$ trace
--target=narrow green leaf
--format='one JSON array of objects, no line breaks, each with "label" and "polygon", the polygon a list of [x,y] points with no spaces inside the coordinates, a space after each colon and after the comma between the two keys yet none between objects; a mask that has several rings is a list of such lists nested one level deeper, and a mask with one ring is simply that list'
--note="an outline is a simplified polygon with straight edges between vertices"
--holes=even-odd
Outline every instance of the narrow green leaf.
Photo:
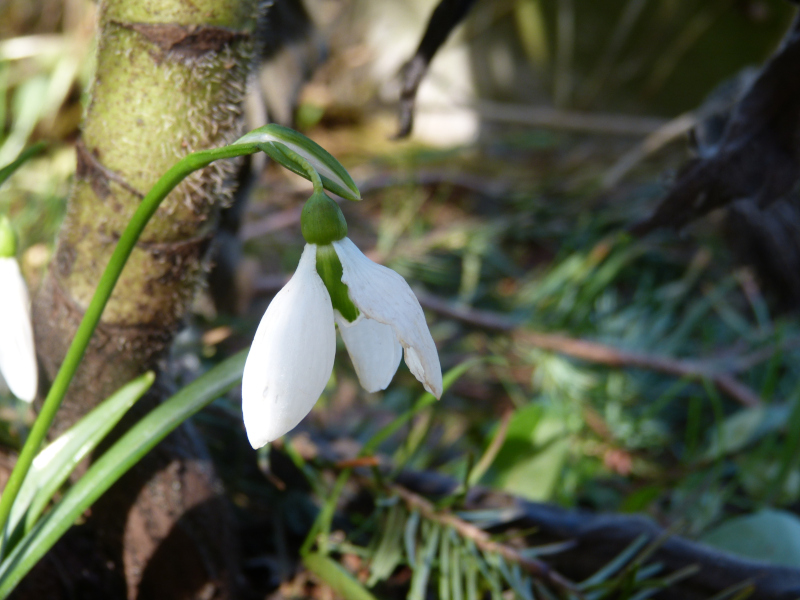
[{"label": "narrow green leaf", "polygon": [[513,572],[504,558],[495,554],[493,554],[486,557],[488,563],[493,565],[499,572],[517,596],[525,600],[533,600],[529,582],[527,589],[518,572]]},{"label": "narrow green leaf", "polygon": [[755,591],[755,586],[753,580],[746,580],[733,585],[721,591],[706,600],[743,600],[750,597]]},{"label": "narrow green leaf", "polygon": [[478,588],[478,571],[477,558],[472,554],[462,550],[458,553],[462,555],[465,561],[465,578],[466,584],[467,600],[477,600],[480,596]]},{"label": "narrow green leaf", "polygon": [[[437,401],[432,394],[426,392],[418,398],[413,407],[404,413],[398,416],[390,423],[377,432],[364,446],[360,455],[369,455],[374,453],[382,443],[392,435],[410,419],[418,413]],[[464,373],[475,365],[485,360],[485,358],[472,358],[461,363],[453,367],[444,374],[443,379],[443,392],[448,390]]]},{"label": "narrow green leaf", "polygon": [[46,145],[45,143],[40,141],[23,150],[15,160],[0,169],[0,186],[21,166],[28,160],[45,149]]},{"label": "narrow green leaf", "polygon": [[408,600],[423,600],[426,596],[426,591],[436,552],[441,531],[441,527],[426,521],[423,525],[423,540],[425,544],[423,552],[418,555],[418,561],[414,564],[414,568]]},{"label": "narrow green leaf", "polygon": [[[344,469],[338,476],[333,489],[328,495],[325,503],[301,547],[300,554],[305,555],[309,553],[316,539],[322,540],[321,544],[325,544],[325,538],[329,532],[335,508],[341,493],[353,469]],[[388,438],[413,416],[436,401],[436,397],[427,392],[420,396],[415,404],[411,409],[400,415],[389,424],[377,432],[363,447],[358,456],[368,456],[373,455],[382,442]],[[475,358],[463,362],[449,370],[443,377],[443,391],[447,390],[472,366],[486,359],[482,358]],[[298,455],[297,459],[293,459],[298,466],[303,462]]]},{"label": "narrow green leaf", "polygon": [[451,549],[450,529],[446,529],[442,534],[439,552],[439,600],[450,600],[451,596]]},{"label": "narrow green leaf", "polygon": [[500,579],[497,573],[492,566],[485,561],[485,557],[480,553],[475,545],[473,541],[468,541],[467,546],[472,555],[475,559],[475,563],[480,573],[489,585],[492,595],[493,600],[503,600],[502,587],[500,583]]},{"label": "narrow green leaf", "polygon": [[333,156],[311,139],[289,128],[274,124],[269,124],[248,133],[233,144],[258,144],[260,149],[283,166],[303,177],[308,178],[305,170],[293,160],[280,148],[279,144],[283,144],[307,160],[319,174],[324,187],[344,198],[351,200],[361,200],[360,193],[353,179],[342,165]]},{"label": "narrow green leaf", "polygon": [[0,566],[0,599],[6,598],[22,578],[69,528],[80,515],[115,482],[159,442],[184,421],[238,383],[241,379],[247,352],[243,351],[221,363],[178,392],[169,399],[149,413],[125,434],[91,466],[85,474],[15,547],[7,558]]},{"label": "narrow green leaf", "polygon": [[462,570],[461,562],[462,550],[460,546],[460,539],[451,528],[447,533],[452,542],[451,546],[450,571],[450,584],[453,600],[464,600],[464,574]]},{"label": "narrow green leaf", "polygon": [[643,534],[638,537],[627,547],[609,562],[588,578],[579,584],[578,587],[583,590],[595,585],[601,584],[623,568],[647,543],[648,539],[647,535]]},{"label": "narrow green leaf", "polygon": [[[90,454],[129,409],[151,386],[156,376],[151,371],[124,386],[86,415],[79,421],[45,448],[37,455],[13,505],[3,536],[4,545],[10,540],[12,532],[24,521],[24,533],[29,531],[53,496],[81,460]],[[15,535],[21,535],[23,531],[18,531]]]},{"label": "narrow green leaf", "polygon": [[371,587],[380,581],[387,579],[401,562],[403,554],[403,532],[407,514],[402,505],[396,504],[389,509],[382,535],[370,564],[370,576],[366,586]]},{"label": "narrow green leaf", "polygon": [[416,562],[416,538],[420,520],[420,516],[417,511],[413,511],[406,522],[404,534],[404,542],[406,554],[409,564],[413,567]]},{"label": "narrow green leaf", "polygon": [[327,556],[317,553],[310,553],[303,557],[303,564],[307,569],[321,579],[337,593],[346,600],[376,600],[374,596],[356,579],[338,563]]}]

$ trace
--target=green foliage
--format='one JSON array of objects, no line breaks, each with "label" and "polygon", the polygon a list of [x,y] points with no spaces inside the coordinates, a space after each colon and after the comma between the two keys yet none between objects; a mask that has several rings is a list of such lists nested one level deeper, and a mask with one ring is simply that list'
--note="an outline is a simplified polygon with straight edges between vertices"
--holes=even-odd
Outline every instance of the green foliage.
[{"label": "green foliage", "polygon": [[725,551],[753,559],[796,568],[800,567],[800,519],[795,514],[785,511],[765,509],[754,514],[732,518],[712,529],[702,536],[701,540],[705,543]]},{"label": "green foliage", "polygon": [[29,533],[56,492],[61,487],[77,465],[93,451],[134,403],[147,392],[155,378],[154,373],[147,373],[126,385],[86,415],[67,431],[39,452],[17,495],[3,533],[3,549],[0,556],[7,554],[21,536]]},{"label": "green foliage", "polygon": [[[38,520],[5,557],[0,566],[0,598],[6,598],[23,577],[72,525],[79,516],[160,441],[187,419],[240,381],[247,352],[241,352],[216,367],[184,388],[148,414],[129,430],[96,460],[76,484],[72,486],[44,517]],[[79,423],[76,427],[85,432],[89,429]],[[145,376],[144,383],[148,386],[153,381]],[[96,413],[91,413],[87,417],[96,417]]]}]

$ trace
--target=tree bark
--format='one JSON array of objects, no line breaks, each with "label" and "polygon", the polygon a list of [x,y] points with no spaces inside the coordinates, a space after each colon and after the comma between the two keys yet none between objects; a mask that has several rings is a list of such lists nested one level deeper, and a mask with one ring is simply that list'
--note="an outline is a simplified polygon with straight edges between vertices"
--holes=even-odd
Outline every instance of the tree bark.
[{"label": "tree bark", "polygon": [[[242,134],[242,104],[248,73],[256,51],[255,33],[259,0],[104,0],[100,11],[97,68],[77,150],[77,174],[51,266],[34,301],[35,337],[45,377],[54,377],[121,233],[146,192],[167,169],[189,152],[227,144]],[[234,596],[231,559],[235,555],[227,512],[220,500],[219,486],[202,448],[189,429],[175,433],[125,477],[93,508],[91,518],[62,541],[19,590],[21,597],[185,598]],[[231,198],[234,161],[222,161],[192,175],[169,195],[144,232],[119,281],[54,424],[54,434],[64,430],[127,381],[158,364],[181,323],[206,269],[205,259],[221,208]],[[50,567],[58,574],[44,595],[40,589]],[[144,401],[134,412],[142,413],[149,404]],[[99,568],[106,572],[85,576]]]},{"label": "tree bark", "polygon": [[[254,54],[256,0],[150,0],[107,0],[101,8],[97,70],[78,148],[77,174],[52,265],[35,302],[36,340],[47,376],[54,376],[119,236],[144,194],[169,167],[188,152],[228,144],[241,134],[241,107],[250,63]],[[204,269],[204,261],[220,207],[231,197],[233,161],[220,161],[190,177],[171,193],[147,227],[115,290],[54,428],[62,430],[125,382],[154,365],[166,349],[185,314]]]}]

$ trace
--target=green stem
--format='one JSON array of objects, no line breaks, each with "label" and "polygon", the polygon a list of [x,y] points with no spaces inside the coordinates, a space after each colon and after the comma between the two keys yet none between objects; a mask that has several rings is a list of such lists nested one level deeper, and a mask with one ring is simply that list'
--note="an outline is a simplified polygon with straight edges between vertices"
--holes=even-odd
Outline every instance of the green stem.
[{"label": "green stem", "polygon": [[145,227],[164,199],[185,177],[217,160],[247,155],[258,151],[257,144],[238,144],[221,148],[201,151],[187,155],[166,172],[151,189],[142,201],[121,236],[104,272],[64,359],[0,498],[0,532],[4,529],[15,499],[36,455],[42,444],[88,346],[90,340],[126,262]]}]

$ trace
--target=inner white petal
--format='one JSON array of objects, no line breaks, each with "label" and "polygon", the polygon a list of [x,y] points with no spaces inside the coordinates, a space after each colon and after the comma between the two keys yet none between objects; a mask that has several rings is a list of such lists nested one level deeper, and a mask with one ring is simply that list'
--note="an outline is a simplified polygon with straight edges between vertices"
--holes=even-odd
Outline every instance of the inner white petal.
[{"label": "inner white petal", "polygon": [[347,238],[332,243],[343,266],[342,282],[348,286],[350,298],[358,309],[368,318],[390,326],[405,350],[406,363],[411,371],[430,393],[439,398],[442,392],[442,375],[438,354],[419,302],[408,284],[400,275],[388,268],[371,261]]},{"label": "inner white petal", "polygon": [[362,315],[352,323],[348,322],[338,311],[334,310],[335,319],[342,337],[352,360],[361,385],[369,392],[374,392],[385,389],[391,381],[399,365],[402,355],[402,347],[391,327]]},{"label": "inner white petal", "polygon": [[296,426],[310,411],[324,390],[333,368],[335,349],[335,333],[333,311],[329,294],[316,270],[316,246],[308,244],[305,249],[294,276],[271,302],[258,328],[245,365],[242,382],[242,405],[245,427],[252,446],[257,448],[282,436]]}]

